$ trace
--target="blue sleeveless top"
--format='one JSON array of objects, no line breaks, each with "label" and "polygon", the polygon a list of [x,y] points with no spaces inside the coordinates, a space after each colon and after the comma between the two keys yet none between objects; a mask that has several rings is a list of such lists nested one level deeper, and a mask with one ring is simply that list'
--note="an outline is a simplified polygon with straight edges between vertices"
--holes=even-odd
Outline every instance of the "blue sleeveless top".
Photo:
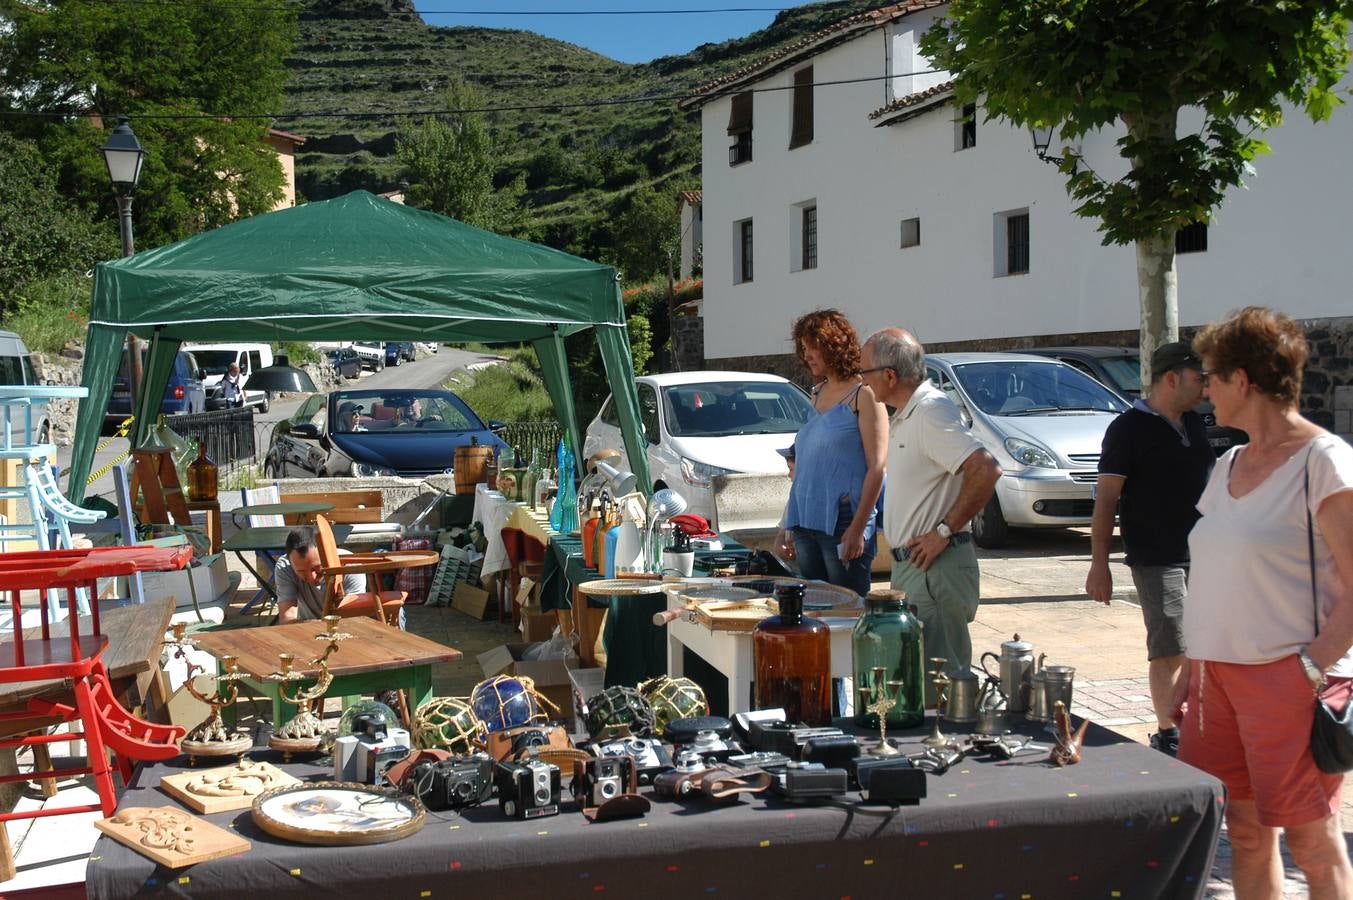
[{"label": "blue sleeveless top", "polygon": [[[848,501],[852,518],[859,507],[863,482],[867,468],[856,411],[849,405],[859,392],[858,385],[855,393],[807,421],[797,434],[794,444],[796,467],[786,511],[785,528],[799,527],[834,534],[843,501]],[[875,517],[871,517],[863,532],[867,541],[875,531]]]}]

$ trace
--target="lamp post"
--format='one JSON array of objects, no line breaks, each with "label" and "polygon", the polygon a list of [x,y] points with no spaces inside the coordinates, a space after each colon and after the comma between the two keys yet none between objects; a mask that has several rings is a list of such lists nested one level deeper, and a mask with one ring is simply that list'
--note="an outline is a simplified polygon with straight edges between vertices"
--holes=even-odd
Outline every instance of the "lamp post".
[{"label": "lamp post", "polygon": [[123,257],[131,256],[134,252],[131,211],[132,203],[132,193],[138,183],[146,153],[133,133],[127,116],[119,116],[117,125],[102,148],[112,185],[116,193],[120,217],[120,228]]},{"label": "lamp post", "polygon": [[1052,141],[1055,128],[1054,124],[1039,124],[1030,127],[1030,132],[1035,152],[1039,159],[1050,164],[1059,165],[1063,162],[1062,158],[1049,155],[1048,151]]}]

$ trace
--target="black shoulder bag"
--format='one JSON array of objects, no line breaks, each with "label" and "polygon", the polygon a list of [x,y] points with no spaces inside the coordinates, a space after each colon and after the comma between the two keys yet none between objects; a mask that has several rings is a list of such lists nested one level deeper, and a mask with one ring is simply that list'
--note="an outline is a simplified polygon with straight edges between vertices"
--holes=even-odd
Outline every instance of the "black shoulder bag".
[{"label": "black shoulder bag", "polygon": [[[1328,774],[1341,774],[1353,770],[1353,702],[1347,704],[1341,715],[1330,708],[1321,696],[1317,693],[1310,744],[1311,752],[1318,769]],[[1315,622],[1315,634],[1319,633],[1319,604],[1316,586],[1316,570],[1314,562],[1314,546],[1313,523],[1309,502],[1309,452],[1304,474],[1304,497],[1307,517],[1308,555]]]}]

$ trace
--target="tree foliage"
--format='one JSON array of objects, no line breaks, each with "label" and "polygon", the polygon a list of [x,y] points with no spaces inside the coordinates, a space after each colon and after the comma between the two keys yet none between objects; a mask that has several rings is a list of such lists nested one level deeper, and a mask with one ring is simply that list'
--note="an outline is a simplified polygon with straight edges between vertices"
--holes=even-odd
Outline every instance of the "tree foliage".
[{"label": "tree foliage", "polygon": [[229,5],[161,4],[138,5],[85,3],[37,4],[0,0],[0,14],[11,26],[0,31],[0,108],[45,113],[48,117],[14,118],[14,131],[37,142],[63,193],[112,217],[115,206],[99,149],[118,114],[130,115],[136,135],[148,152],[133,210],[138,247],[156,246],[272,207],[282,194],[282,172],[278,159],[264,145],[269,123],[246,115],[278,110],[287,73],[283,61],[295,37],[296,13],[264,0],[247,0]]},{"label": "tree foliage", "polygon": [[619,269],[627,283],[637,284],[666,273],[670,257],[680,253],[680,219],[675,188],[659,190],[646,185],[615,204],[611,216],[609,249],[606,254],[608,261]]},{"label": "tree foliage", "polygon": [[470,111],[484,105],[480,95],[462,81],[453,81],[444,93],[443,102],[445,109],[459,111],[425,118],[397,138],[397,156],[410,184],[404,200],[408,205],[435,212],[483,229],[524,238],[531,229],[523,201],[526,177],[520,172],[501,188],[495,188],[495,175],[500,156],[493,137],[480,114]]}]

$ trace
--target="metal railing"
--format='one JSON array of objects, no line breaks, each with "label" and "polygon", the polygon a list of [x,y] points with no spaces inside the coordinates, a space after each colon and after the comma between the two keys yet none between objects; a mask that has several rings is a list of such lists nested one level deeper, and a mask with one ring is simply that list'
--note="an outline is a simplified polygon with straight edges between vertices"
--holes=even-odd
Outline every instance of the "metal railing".
[{"label": "metal railing", "polygon": [[175,415],[166,419],[167,424],[177,433],[186,439],[205,443],[207,453],[219,466],[235,462],[253,461],[257,453],[254,425],[254,411],[252,406],[240,409],[229,409],[190,414]]},{"label": "metal railing", "polygon": [[549,422],[523,422],[507,423],[499,433],[501,438],[510,446],[515,448],[521,453],[523,464],[529,464],[533,452],[538,452],[542,465],[548,468],[553,466],[554,456],[558,443],[562,436],[562,429],[557,421]]}]

